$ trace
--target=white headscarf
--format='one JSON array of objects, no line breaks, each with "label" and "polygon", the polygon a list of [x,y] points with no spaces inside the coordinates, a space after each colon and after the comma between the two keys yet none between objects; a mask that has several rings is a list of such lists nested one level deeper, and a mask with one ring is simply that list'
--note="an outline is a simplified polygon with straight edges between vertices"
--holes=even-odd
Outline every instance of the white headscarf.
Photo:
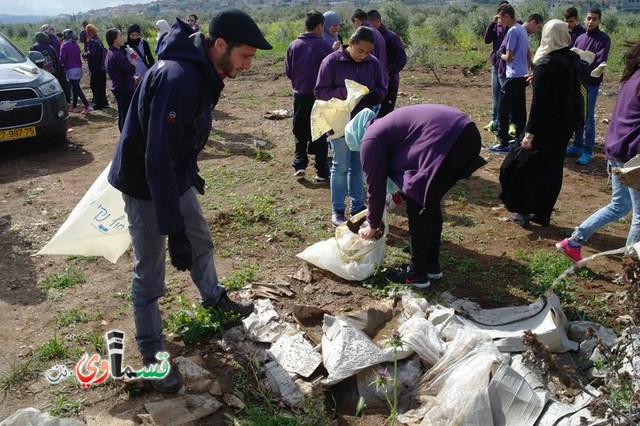
[{"label": "white headscarf", "polygon": [[162,19],[157,21],[155,25],[158,29],[158,32],[157,36],[156,41],[159,41],[163,34],[167,33],[170,31],[170,27],[167,22],[166,20]]},{"label": "white headscarf", "polygon": [[540,45],[535,54],[533,61],[535,65],[544,57],[552,52],[570,46],[571,39],[567,24],[559,19],[551,19],[543,27]]}]

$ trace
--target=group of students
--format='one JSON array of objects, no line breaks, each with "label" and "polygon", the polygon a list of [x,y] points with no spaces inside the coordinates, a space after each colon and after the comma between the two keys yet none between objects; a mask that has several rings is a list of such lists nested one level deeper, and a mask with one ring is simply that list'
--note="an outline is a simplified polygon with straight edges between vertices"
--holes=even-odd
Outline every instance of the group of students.
[{"label": "group of students", "polygon": [[[518,129],[518,133],[501,167],[500,181],[502,190],[500,197],[512,214],[512,220],[525,228],[532,222],[549,227],[553,210],[561,189],[565,155],[576,155],[576,164],[585,165],[591,161],[595,142],[595,106],[603,76],[599,70],[606,66],[611,42],[608,36],[599,28],[602,18],[600,9],[591,7],[585,17],[583,26],[578,23],[578,12],[573,6],[564,12],[564,20],[552,19],[544,25],[540,46],[530,63],[534,74],[527,77],[532,86],[533,97],[526,126]],[[631,211],[632,218],[626,246],[640,242],[640,191],[623,184],[613,169],[621,167],[640,152],[640,42],[630,45],[623,59],[625,66],[620,83],[619,93],[605,138],[604,146],[612,184],[612,195],[610,203],[595,212],[576,227],[571,236],[557,243],[556,248],[574,261],[582,260],[581,246],[598,230],[607,224],[623,217]],[[590,62],[582,62],[588,77],[579,82],[587,87],[587,112],[584,126],[572,129],[565,110],[576,88],[575,78],[571,76],[571,64],[582,59],[585,52],[590,53]],[[509,38],[516,24],[507,30],[497,50],[492,51],[492,57],[501,56],[509,64],[509,58],[500,49],[510,50]],[[499,5],[497,25],[504,21],[501,15],[511,7],[506,2]],[[498,128],[504,127],[506,114],[499,112]],[[507,88],[501,82],[499,110]],[[491,149],[496,153],[503,150]]]},{"label": "group of students", "polygon": [[[118,112],[118,128],[122,130],[135,87],[146,72],[155,62],[149,43],[143,37],[139,24],[128,25],[126,39],[117,28],[108,29],[105,34],[106,49],[95,26],[85,21],[82,24],[83,29],[77,36],[72,29],[66,29],[58,35],[52,25],[43,25],[40,32],[36,33],[34,37],[35,43],[31,49],[42,53],[45,58],[43,68],[55,75],[65,92],[70,111],[87,114],[93,109],[99,110],[108,107],[109,103],[106,94],[107,76],[109,80],[109,87],[116,101]],[[166,20],[159,20],[156,24],[157,34],[155,54],[159,54],[163,45],[163,41],[171,29]],[[83,57],[86,61],[90,77],[90,87],[93,97],[90,103],[80,85],[83,74]],[[196,14],[189,14],[187,21],[194,32],[199,31],[199,23]],[[78,98],[82,103],[83,107],[78,107]]]},{"label": "group of students", "polygon": [[[365,209],[364,176],[359,154],[348,147],[342,134],[341,128],[336,134],[324,135],[319,140],[312,140],[310,114],[316,100],[327,101],[333,98],[344,100],[348,97],[345,80],[349,79],[367,87],[368,91],[351,113],[354,117],[361,109],[370,108],[381,118],[394,110],[399,86],[399,74],[406,64],[407,57],[400,37],[384,26],[379,11],[372,10],[367,13],[361,9],[355,9],[350,18],[354,31],[345,45],[338,32],[341,21],[340,15],[333,11],[322,13],[315,11],[308,12],[305,19],[306,31],[289,45],[285,59],[285,72],[291,81],[294,97],[293,132],[295,140],[295,153],[292,164],[296,178],[304,176],[308,161],[307,153],[315,154],[316,182],[330,182],[332,214],[331,221],[335,227],[345,222],[347,207],[345,199],[349,195],[349,213],[354,215]],[[328,139],[333,153],[331,168],[327,163]]]}]

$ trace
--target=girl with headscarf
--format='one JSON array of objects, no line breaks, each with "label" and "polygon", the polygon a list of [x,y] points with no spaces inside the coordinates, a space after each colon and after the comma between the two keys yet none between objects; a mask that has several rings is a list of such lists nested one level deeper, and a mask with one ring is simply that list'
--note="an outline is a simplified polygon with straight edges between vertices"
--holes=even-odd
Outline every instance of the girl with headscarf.
[{"label": "girl with headscarf", "polygon": [[512,220],[523,227],[527,227],[531,221],[547,227],[550,223],[551,215],[562,185],[564,159],[566,150],[572,131],[567,125],[565,109],[568,97],[574,97],[576,88],[571,77],[572,68],[579,57],[569,49],[571,41],[567,24],[554,18],[545,24],[542,33],[540,46],[534,57],[534,70],[532,83],[533,97],[523,139],[515,149],[511,151],[502,164],[500,176],[502,191],[500,197],[512,215]]},{"label": "girl with headscarf", "polygon": [[106,73],[104,65],[106,54],[106,50],[102,41],[97,34],[97,29],[93,24],[88,24],[85,28],[87,35],[87,50],[84,55],[87,60],[90,76],[90,87],[93,97],[92,101],[94,109],[100,110],[109,106],[106,94]]},{"label": "girl with headscarf", "polygon": [[[621,79],[621,85],[605,139],[605,150],[610,170],[615,167],[621,167],[632,158],[640,153],[640,41],[632,45],[623,57],[625,67]],[[581,247],[594,233],[607,224],[622,218],[632,211],[632,219],[630,229],[627,237],[626,246],[630,246],[640,241],[640,190],[629,187],[623,184],[617,174],[611,173],[612,194],[610,203],[600,209],[575,228],[570,238],[565,239],[556,244],[556,248],[574,261],[582,260]]]},{"label": "girl with headscarf", "polygon": [[328,11],[323,14],[325,18],[324,26],[322,36],[323,39],[331,43],[332,47],[334,51],[338,49],[342,44],[342,40],[339,34],[339,27],[341,20],[339,14],[333,11]]},{"label": "girl with headscarf", "polygon": [[128,54],[129,59],[136,59],[136,75],[140,78],[142,78],[146,72],[155,62],[148,43],[142,37],[141,27],[137,24],[132,24],[128,27],[127,34],[127,38],[125,46],[131,49],[135,52],[135,55]]},{"label": "girl with headscarf", "polygon": [[162,19],[156,22],[156,26],[158,30],[156,41],[155,53],[157,56],[164,44],[165,39],[170,30],[170,26],[168,24],[166,20]]}]

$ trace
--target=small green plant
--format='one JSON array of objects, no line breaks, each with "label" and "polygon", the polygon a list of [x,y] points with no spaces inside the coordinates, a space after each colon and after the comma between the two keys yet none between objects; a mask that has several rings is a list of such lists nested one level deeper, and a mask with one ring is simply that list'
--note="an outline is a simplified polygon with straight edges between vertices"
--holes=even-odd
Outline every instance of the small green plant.
[{"label": "small green plant", "polygon": [[[390,410],[390,414],[387,419],[388,424],[394,425],[398,414],[398,382],[397,378],[398,374],[398,357],[397,355],[398,349],[402,349],[403,345],[402,336],[398,330],[393,330],[391,336],[387,337],[386,345],[393,348],[393,372],[391,377],[389,377],[388,369],[382,370],[378,370],[376,373],[376,377],[370,385],[376,385],[376,391],[378,391],[382,388],[388,405]],[[392,395],[389,397],[388,384],[391,384],[392,388]]]},{"label": "small green plant", "polygon": [[116,297],[124,300],[128,302],[132,302],[132,294],[131,290],[126,290],[128,291],[119,291],[114,294],[114,297]]},{"label": "small green plant", "polygon": [[268,161],[272,159],[273,157],[271,153],[265,150],[261,149],[257,149],[255,155],[255,159],[259,161]]},{"label": "small green plant", "polygon": [[53,401],[46,406],[46,409],[49,414],[55,417],[69,417],[78,415],[84,403],[84,399],[74,400],[70,400],[63,392],[59,392],[55,397]]},{"label": "small green plant", "polygon": [[256,271],[256,267],[246,267],[239,271],[234,272],[231,276],[224,278],[221,282],[225,287],[228,291],[234,291],[242,289],[246,285],[254,281],[255,279]]},{"label": "small green plant", "polygon": [[38,361],[47,361],[66,358],[68,354],[68,351],[62,338],[55,335],[50,340],[44,343],[37,348],[34,355]]},{"label": "small green plant", "polygon": [[389,273],[388,269],[377,263],[374,266],[374,272],[372,276],[363,281],[363,287],[367,289],[371,296],[381,298],[387,297],[403,289],[402,284],[390,282],[387,276]]},{"label": "small green plant", "polygon": [[14,387],[18,386],[26,382],[37,375],[37,371],[29,360],[24,360],[22,361],[17,361],[11,364],[8,370],[0,376],[0,390],[7,392]]},{"label": "small green plant", "polygon": [[47,290],[54,289],[62,290],[87,281],[83,273],[69,265],[67,265],[62,273],[56,273],[46,276],[42,284],[42,287]]},{"label": "small green plant", "polygon": [[67,327],[74,326],[80,323],[85,323],[89,321],[89,315],[82,310],[77,308],[73,308],[72,310],[66,311],[59,310],[55,316],[57,328],[60,329]]},{"label": "small green plant", "polygon": [[177,339],[189,344],[197,342],[207,335],[223,331],[229,325],[239,320],[239,314],[231,313],[226,313],[214,308],[204,308],[194,303],[188,304],[182,294],[179,298],[180,303],[183,308],[177,312],[169,314],[167,320],[163,321],[163,327],[176,336]]},{"label": "small green plant", "polygon": [[86,344],[88,344],[86,351],[90,353],[97,353],[101,355],[105,355],[105,336],[101,333],[96,331],[92,331],[87,333],[82,336],[82,341]]}]

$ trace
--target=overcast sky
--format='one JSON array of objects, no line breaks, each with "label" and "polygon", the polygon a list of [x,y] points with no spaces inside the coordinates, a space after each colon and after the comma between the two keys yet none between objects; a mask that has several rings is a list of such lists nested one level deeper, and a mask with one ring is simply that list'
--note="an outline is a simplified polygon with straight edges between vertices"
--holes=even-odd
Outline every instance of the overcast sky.
[{"label": "overcast sky", "polygon": [[65,13],[72,14],[70,13],[85,12],[92,9],[97,9],[124,4],[149,3],[152,0],[55,0],[46,0],[42,1],[32,0],[0,0],[0,14],[23,15],[42,15],[53,16]]}]

